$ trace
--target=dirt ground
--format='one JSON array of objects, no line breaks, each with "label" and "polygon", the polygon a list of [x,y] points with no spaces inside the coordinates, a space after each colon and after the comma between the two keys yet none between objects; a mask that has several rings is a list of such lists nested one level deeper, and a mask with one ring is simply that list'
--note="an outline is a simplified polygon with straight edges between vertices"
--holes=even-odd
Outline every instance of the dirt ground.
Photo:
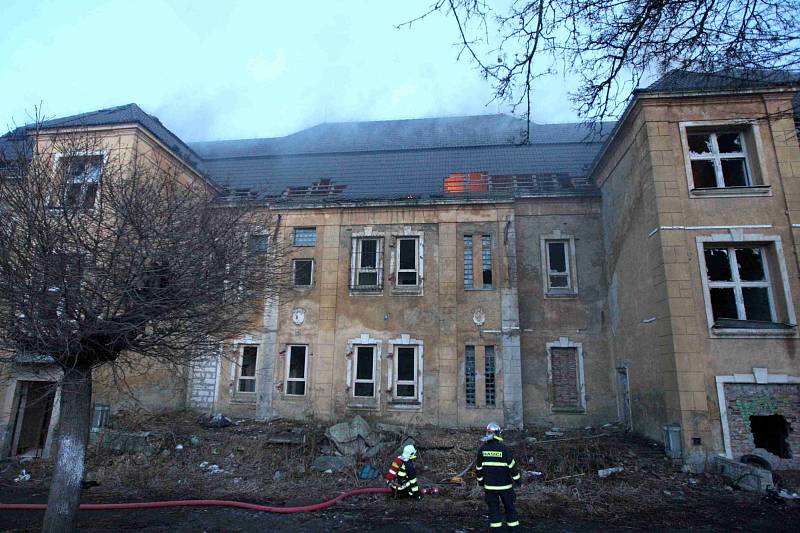
[{"label": "dirt ground", "polygon": [[[518,506],[524,530],[612,531],[633,530],[743,530],[796,531],[800,516],[800,501],[741,491],[712,474],[687,474],[667,460],[656,443],[626,434],[611,426],[545,436],[546,428],[532,428],[508,434],[506,439],[525,474],[522,486],[517,489]],[[88,460],[83,503],[188,499],[228,499],[277,506],[296,506],[320,502],[352,488],[383,486],[381,479],[363,480],[358,477],[361,463],[342,473],[320,473],[309,468],[315,456],[328,451],[323,427],[280,420],[266,423],[244,420],[224,429],[203,429],[189,412],[165,416],[120,416],[111,420],[117,429],[150,431],[150,449],[126,453],[92,447]],[[87,531],[246,531],[269,530],[294,531],[480,531],[486,528],[485,504],[471,470],[458,485],[442,482],[465,469],[474,456],[481,432],[417,428],[418,472],[422,487],[438,486],[440,493],[417,502],[391,500],[383,495],[355,496],[323,511],[297,514],[272,514],[225,508],[180,508],[128,511],[87,511],[79,513],[79,529]],[[48,460],[0,462],[0,502],[45,503],[51,467]],[[0,511],[1,531],[38,531],[43,512]],[[800,473],[781,472],[777,482],[788,489],[800,487]],[[265,441],[276,435],[305,435],[303,444],[272,444]],[[395,451],[390,449],[370,462],[383,474]],[[621,465],[624,471],[600,480],[596,470]],[[23,468],[32,475],[30,481],[13,481]]]}]

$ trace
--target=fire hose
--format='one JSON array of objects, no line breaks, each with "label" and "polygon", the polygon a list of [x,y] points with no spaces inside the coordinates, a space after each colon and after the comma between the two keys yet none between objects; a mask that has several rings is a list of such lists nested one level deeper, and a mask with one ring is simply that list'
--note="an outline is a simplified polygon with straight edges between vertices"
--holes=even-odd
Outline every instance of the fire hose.
[{"label": "fire hose", "polygon": [[[362,494],[368,494],[391,493],[391,488],[363,488],[348,491],[321,503],[297,507],[274,507],[235,501],[219,500],[185,500],[127,503],[80,504],[79,509],[84,511],[95,510],[106,510],[181,507],[233,507],[256,511],[279,513],[295,513],[315,511],[325,509],[334,505],[345,498]],[[6,504],[0,503],[0,510],[46,510],[48,504],[34,504],[18,503]],[[422,489],[422,494],[438,494],[438,489],[434,487],[430,489]]]}]

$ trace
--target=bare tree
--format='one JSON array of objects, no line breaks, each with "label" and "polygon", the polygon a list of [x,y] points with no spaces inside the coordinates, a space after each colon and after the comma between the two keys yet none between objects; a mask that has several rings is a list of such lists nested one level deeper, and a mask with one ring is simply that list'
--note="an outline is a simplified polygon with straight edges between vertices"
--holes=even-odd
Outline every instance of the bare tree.
[{"label": "bare tree", "polygon": [[455,21],[462,50],[494,84],[495,98],[510,100],[515,110],[521,106],[529,120],[534,83],[540,77],[556,73],[579,75],[582,84],[572,97],[580,115],[593,124],[619,112],[634,88],[647,77],[674,69],[702,72],[733,71],[745,73],[757,69],[792,69],[800,66],[800,0],[554,0],[512,1],[507,8],[498,9],[485,0],[437,0],[426,14],[405,24],[409,25],[433,13],[443,13]]},{"label": "bare tree", "polygon": [[4,163],[0,177],[0,355],[9,366],[22,362],[47,362],[61,371],[61,399],[57,454],[43,529],[50,531],[72,530],[78,506],[91,416],[92,371],[102,366],[124,372],[124,365],[136,360],[180,366],[207,354],[217,342],[239,333],[253,318],[253,314],[282,288],[285,275],[284,255],[277,247],[278,218],[246,202],[222,203],[212,185],[194,178],[168,157],[144,156],[120,144],[116,145],[87,131],[65,134],[32,126],[5,137]]}]

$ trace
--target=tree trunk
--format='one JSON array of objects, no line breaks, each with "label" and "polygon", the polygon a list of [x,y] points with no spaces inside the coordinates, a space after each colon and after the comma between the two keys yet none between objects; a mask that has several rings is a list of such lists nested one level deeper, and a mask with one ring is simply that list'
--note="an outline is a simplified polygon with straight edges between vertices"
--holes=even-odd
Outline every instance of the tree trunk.
[{"label": "tree trunk", "polygon": [[58,451],[49,493],[47,510],[44,518],[43,531],[48,533],[74,531],[76,517],[80,501],[81,488],[84,471],[84,464],[90,427],[92,386],[91,367],[66,368],[61,387],[60,412],[58,427]]}]

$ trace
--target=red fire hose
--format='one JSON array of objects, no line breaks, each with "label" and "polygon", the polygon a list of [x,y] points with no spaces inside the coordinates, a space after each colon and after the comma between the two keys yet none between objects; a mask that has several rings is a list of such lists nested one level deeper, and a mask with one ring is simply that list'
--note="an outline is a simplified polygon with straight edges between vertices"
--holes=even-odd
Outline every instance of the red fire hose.
[{"label": "red fire hose", "polygon": [[[327,508],[348,497],[363,494],[389,493],[392,489],[386,488],[363,488],[349,491],[341,494],[329,500],[316,504],[298,507],[274,507],[235,501],[217,500],[185,500],[130,503],[81,504],[79,510],[104,510],[179,507],[190,507],[194,506],[209,507],[217,506],[224,507],[234,507],[257,511],[277,513],[295,513],[315,511]],[[4,504],[0,503],[0,510],[43,510],[47,509],[47,504]],[[439,489],[422,489],[422,494],[437,494]]]}]

